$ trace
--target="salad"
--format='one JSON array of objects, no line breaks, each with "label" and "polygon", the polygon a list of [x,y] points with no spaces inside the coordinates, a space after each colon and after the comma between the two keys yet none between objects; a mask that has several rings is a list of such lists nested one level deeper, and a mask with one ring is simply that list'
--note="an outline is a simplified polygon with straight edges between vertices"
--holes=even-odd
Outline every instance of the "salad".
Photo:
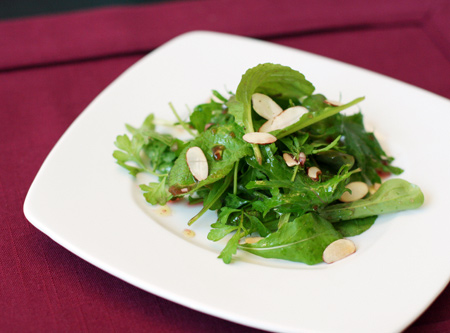
[{"label": "salad", "polygon": [[242,77],[235,94],[230,92],[228,98],[214,90],[212,101],[196,106],[185,121],[170,104],[178,121],[173,125],[182,126],[192,137],[186,141],[159,130],[158,121],[151,113],[139,128],[125,125],[131,135],[118,135],[115,144],[117,148],[113,154],[118,164],[128,170],[132,176],[145,172],[155,176],[156,181],[140,185],[146,200],[153,205],[162,205],[183,198],[193,204],[202,203],[204,207],[187,222],[190,226],[209,210],[217,210],[217,219],[211,226],[208,239],[215,242],[227,238],[227,243],[218,257],[228,264],[239,249],[266,258],[275,258],[313,265],[322,262],[331,263],[344,258],[356,251],[355,244],[348,238],[363,233],[373,225],[378,215],[417,208],[423,204],[424,197],[419,187],[399,178],[381,181],[389,175],[400,175],[404,170],[392,165],[393,157],[387,156],[374,135],[365,130],[361,112],[345,116],[342,111],[364,100],[363,96],[344,104],[328,100],[324,95],[315,93],[315,87],[301,73],[286,66],[266,62],[249,69]]}]

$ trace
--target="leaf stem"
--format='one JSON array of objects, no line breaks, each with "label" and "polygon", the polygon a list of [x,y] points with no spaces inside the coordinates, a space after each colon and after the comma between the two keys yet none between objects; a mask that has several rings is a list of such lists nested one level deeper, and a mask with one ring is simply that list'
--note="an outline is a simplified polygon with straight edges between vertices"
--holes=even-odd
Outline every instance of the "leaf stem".
[{"label": "leaf stem", "polygon": [[140,159],[135,156],[133,156],[133,161],[144,171],[152,175],[159,177],[164,177],[169,175],[167,174],[165,174],[159,173],[147,167]]},{"label": "leaf stem", "polygon": [[298,172],[299,166],[300,165],[296,165],[294,168],[294,172],[292,177],[291,180],[293,182],[295,180],[297,172]]},{"label": "leaf stem", "polygon": [[238,160],[235,164],[234,172],[233,185],[233,194],[236,195],[237,193],[237,184],[238,172],[238,168],[239,162]]},{"label": "leaf stem", "polygon": [[172,103],[169,103],[169,105],[172,111],[180,124],[188,133],[194,137],[196,137],[195,133],[193,133],[186,122],[182,120],[176,111]]}]

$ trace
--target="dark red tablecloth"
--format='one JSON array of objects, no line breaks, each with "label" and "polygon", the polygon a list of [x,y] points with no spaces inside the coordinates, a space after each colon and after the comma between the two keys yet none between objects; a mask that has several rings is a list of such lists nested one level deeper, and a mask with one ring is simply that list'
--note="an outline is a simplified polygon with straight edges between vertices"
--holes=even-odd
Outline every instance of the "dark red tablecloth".
[{"label": "dark red tablecloth", "polygon": [[[61,15],[13,20],[0,22],[0,332],[98,332],[108,331],[153,332],[207,332],[211,331],[242,332],[257,331],[191,310],[138,289],[100,270],[69,252],[32,226],[23,216],[22,207],[28,189],[46,155],[70,124],[97,95],[124,70],[148,52],[181,33],[193,30],[210,30],[260,38],[338,59],[388,75],[450,98],[450,1],[414,0],[373,0],[362,2],[347,0],[336,1],[260,0],[217,0],[172,2],[146,6],[113,7]],[[426,312],[409,328],[406,332],[450,332],[450,287],[447,287]]]}]

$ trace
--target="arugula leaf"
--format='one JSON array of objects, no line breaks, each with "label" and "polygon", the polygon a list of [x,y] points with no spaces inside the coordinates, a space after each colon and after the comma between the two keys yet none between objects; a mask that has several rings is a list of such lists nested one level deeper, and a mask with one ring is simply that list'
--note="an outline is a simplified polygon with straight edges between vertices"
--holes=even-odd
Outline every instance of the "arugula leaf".
[{"label": "arugula leaf", "polygon": [[224,249],[223,249],[218,257],[222,259],[224,263],[228,264],[231,262],[232,258],[233,255],[236,254],[240,239],[248,234],[248,230],[247,232],[243,227],[243,222],[244,218],[243,213],[241,213],[241,217],[239,225],[237,228],[235,233],[227,243]]},{"label": "arugula leaf", "polygon": [[342,237],[328,221],[313,213],[309,213],[297,218],[291,222],[283,224],[279,230],[269,235],[265,238],[254,244],[240,244],[238,248],[265,258],[274,258],[306,263],[306,264],[311,265],[322,262],[322,255],[325,248],[332,242]]},{"label": "arugula leaf", "polygon": [[242,238],[245,234],[241,232],[241,227],[238,227],[236,231],[236,232],[227,243],[225,247],[221,252],[218,257],[222,259],[225,264],[229,264],[231,262],[232,258],[233,255],[236,254],[239,243],[240,238]]},{"label": "arugula leaf", "polygon": [[358,167],[361,168],[363,177],[367,180],[373,183],[381,183],[381,179],[376,170],[381,170],[395,174],[399,174],[403,172],[403,170],[389,165],[393,159],[392,157],[388,157],[373,134],[365,131],[363,121],[363,117],[361,113],[356,114],[351,116],[342,116],[341,119],[340,129],[344,139],[343,141],[346,148],[346,152],[354,156]]},{"label": "arugula leaf", "polygon": [[256,230],[259,234],[261,237],[265,237],[270,234],[270,231],[259,218],[253,215],[246,214],[245,216],[246,216],[251,224],[251,230]]},{"label": "arugula leaf", "polygon": [[346,104],[338,106],[329,106],[319,111],[315,112],[310,112],[305,114],[301,117],[299,121],[294,124],[283,129],[270,132],[278,138],[284,137],[298,131],[314,124],[320,121],[333,116],[346,109],[364,100],[364,97],[360,97]]},{"label": "arugula leaf", "polygon": [[380,188],[372,195],[366,199],[361,199],[350,203],[346,203],[331,205],[320,211],[319,214],[326,219],[332,222],[337,222],[343,220],[348,220],[389,213],[418,208],[424,203],[424,197],[422,192],[418,186],[401,179],[390,179],[382,184]]},{"label": "arugula leaf", "polygon": [[238,226],[228,225],[219,223],[215,223],[211,225],[212,229],[209,232],[207,236],[208,240],[215,241],[213,242],[218,241],[239,228]]},{"label": "arugula leaf", "polygon": [[231,182],[232,175],[228,174],[222,182],[218,182],[214,183],[211,190],[208,195],[204,201],[202,210],[197,214],[189,220],[188,225],[191,225],[209,209],[217,202],[224,193],[230,184]]},{"label": "arugula leaf", "polygon": [[[306,175],[298,177],[294,181],[286,180],[270,180],[266,181],[262,180],[249,182],[246,187],[249,189],[271,189],[272,197],[263,200],[264,213],[271,209],[276,208],[278,212],[283,213],[295,212],[302,213],[310,211],[314,211],[327,205],[338,199],[346,190],[345,187],[346,183],[345,180],[349,178],[355,171],[348,172],[348,168],[343,168],[340,174],[333,177],[326,181],[319,182],[315,182],[310,179]],[[288,191],[281,193],[278,188],[288,189]]]}]

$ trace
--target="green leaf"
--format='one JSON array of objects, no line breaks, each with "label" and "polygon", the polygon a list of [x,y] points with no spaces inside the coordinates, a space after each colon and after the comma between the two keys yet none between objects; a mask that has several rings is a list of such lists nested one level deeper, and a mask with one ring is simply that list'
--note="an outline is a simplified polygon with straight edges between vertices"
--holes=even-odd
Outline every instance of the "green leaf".
[{"label": "green leaf", "polygon": [[172,195],[168,191],[165,185],[166,177],[162,177],[162,180],[158,183],[152,182],[147,185],[143,185],[145,184],[140,185],[141,190],[144,191],[144,196],[147,202],[153,205],[159,204],[160,205],[165,205],[170,199],[171,201]]},{"label": "green leaf", "polygon": [[236,232],[227,243],[224,249],[223,249],[218,257],[222,259],[224,263],[228,264],[231,262],[232,258],[233,255],[236,254],[239,243],[240,238],[244,236],[240,231],[242,229],[238,228]]},{"label": "green leaf", "polygon": [[320,121],[333,116],[346,109],[364,100],[364,97],[360,97],[346,104],[334,107],[335,106],[329,106],[319,111],[315,112],[309,112],[303,115],[298,122],[294,124],[283,129],[271,132],[274,135],[278,138],[284,137],[298,131],[314,124]]},{"label": "green leaf", "polygon": [[150,115],[144,121],[140,128],[135,128],[127,123],[126,128],[133,134],[131,139],[126,135],[118,135],[114,144],[121,150],[114,151],[113,156],[117,161],[117,163],[129,171],[131,175],[135,176],[140,172],[146,172],[158,176],[165,175],[172,166],[176,158],[185,145],[183,141],[179,140],[168,134],[161,134],[155,131],[154,116]]},{"label": "green leaf", "polygon": [[236,195],[232,193],[227,193],[227,195],[225,198],[225,206],[232,208],[239,208],[244,205],[249,203],[249,200],[243,199]]},{"label": "green leaf", "polygon": [[363,117],[361,113],[350,116],[344,116],[340,118],[339,126],[343,137],[343,143],[348,154],[353,155],[356,161],[356,166],[361,169],[364,180],[373,183],[381,183],[381,180],[376,170],[380,170],[395,174],[400,174],[403,170],[390,165],[393,159],[386,154],[375,137],[373,133],[366,132],[363,122]]},{"label": "green leaf", "polygon": [[126,135],[118,135],[115,142],[115,146],[123,151],[117,150],[113,152],[113,156],[118,164],[128,170],[131,175],[135,177],[139,172],[148,171],[142,160],[140,155],[140,151],[144,144],[143,140],[140,138],[134,136],[132,140]]},{"label": "green leaf", "polygon": [[[338,199],[345,191],[346,180],[356,171],[348,172],[348,168],[343,168],[341,173],[325,181],[319,182],[312,181],[306,174],[301,174],[296,177],[295,181],[285,180],[262,180],[249,182],[246,187],[249,189],[270,189],[273,196],[262,201],[263,205],[266,209],[265,214],[270,209],[277,208],[277,212],[284,213],[294,212],[303,213],[316,210],[322,208]],[[280,192],[279,188],[287,189],[288,191]]]},{"label": "green leaf", "polygon": [[226,236],[239,228],[238,226],[234,226],[226,225],[219,223],[215,223],[211,225],[212,229],[208,232],[207,239],[215,242],[220,240],[224,238]]},{"label": "green leaf", "polygon": [[328,107],[329,105],[325,103],[326,98],[324,95],[320,94],[317,94],[309,96],[303,100],[302,105],[303,106],[307,108],[310,112],[315,112],[320,111]]},{"label": "green leaf", "polygon": [[335,222],[343,220],[348,220],[389,213],[418,208],[424,203],[424,197],[422,192],[418,186],[401,179],[392,179],[383,183],[376,193],[365,199],[361,199],[350,203],[346,203],[331,205],[320,211],[320,215],[331,222]]},{"label": "green leaf", "polygon": [[232,261],[232,257],[237,251],[237,249],[239,245],[239,239],[247,235],[248,233],[247,231],[243,230],[243,214],[241,211],[240,221],[235,233],[230,239],[227,243],[224,249],[223,249],[218,257],[222,259],[224,263],[228,264]]},{"label": "green leaf", "polygon": [[270,235],[270,230],[264,225],[260,219],[255,216],[247,214],[246,215],[246,216],[249,220],[251,224],[252,227],[251,230],[255,230],[259,233],[261,237],[266,237],[269,233]]},{"label": "green leaf", "polygon": [[[275,95],[279,98],[288,99],[300,99],[311,94],[314,90],[314,86],[310,82],[305,79],[304,75],[296,71],[289,67],[276,64],[266,63],[249,69],[243,76],[236,91],[236,96],[227,103],[231,114],[235,117],[237,123],[244,128],[246,133],[255,131],[253,127],[251,98],[254,93],[262,93],[271,96]],[[258,145],[253,145],[254,152],[258,163],[262,163]]]},{"label": "green leaf", "polygon": [[311,265],[322,262],[322,255],[325,248],[332,242],[343,237],[334,228],[330,223],[316,214],[310,213],[297,218],[291,222],[285,224],[277,231],[269,235],[265,238],[254,244],[240,244],[238,248],[265,258],[274,258],[306,263],[306,264]]},{"label": "green leaf", "polygon": [[369,216],[369,217],[337,222],[332,224],[336,230],[340,232],[344,237],[350,237],[355,236],[361,234],[369,229],[374,223],[378,216]]},{"label": "green leaf", "polygon": [[199,105],[195,107],[193,112],[190,117],[190,120],[195,129],[200,133],[204,132],[207,124],[211,122],[213,114],[213,111],[222,111],[222,106],[223,104],[212,101],[212,102]]},{"label": "green leaf", "polygon": [[201,211],[189,220],[188,224],[191,225],[209,209],[217,202],[226,190],[230,184],[231,183],[232,175],[228,174],[224,180],[225,181],[214,183],[210,192],[206,198],[203,204],[203,207]]},{"label": "green leaf", "polygon": [[[191,193],[206,185],[211,184],[223,178],[230,173],[234,167],[235,162],[248,155],[251,154],[251,149],[249,144],[242,140],[239,127],[235,124],[228,124],[230,125],[221,126],[213,130],[209,130],[201,134],[192,141],[188,145],[179,156],[170,172],[168,181],[169,189],[173,195],[183,195]],[[209,173],[208,178],[199,182],[195,180],[190,171],[185,158],[187,149],[196,146],[201,148],[207,160],[209,168]],[[223,146],[222,159],[218,160],[214,159],[214,152],[216,146]],[[188,188],[188,192],[182,193],[180,189]]]}]

